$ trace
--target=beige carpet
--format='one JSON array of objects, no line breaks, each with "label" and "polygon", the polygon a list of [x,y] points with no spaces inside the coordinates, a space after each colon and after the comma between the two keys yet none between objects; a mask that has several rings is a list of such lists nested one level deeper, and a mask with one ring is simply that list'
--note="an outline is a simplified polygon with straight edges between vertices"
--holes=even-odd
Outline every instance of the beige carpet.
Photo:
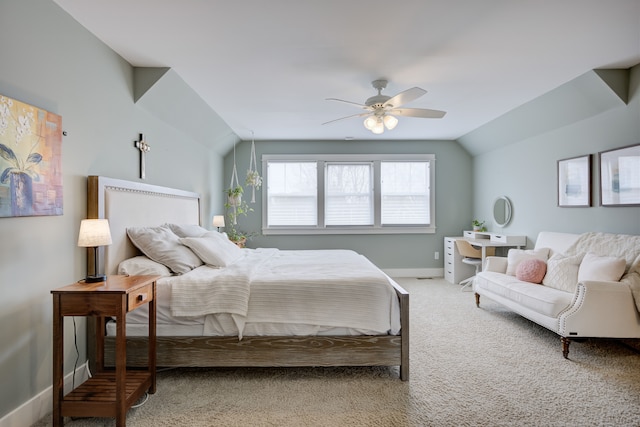
[{"label": "beige carpet", "polygon": [[[591,340],[571,343],[570,360],[563,359],[559,339],[555,334],[503,309],[488,299],[483,299],[480,310],[476,308],[473,295],[441,279],[397,279],[411,293],[411,378],[409,382],[399,381],[397,368],[341,368],[199,369],[172,370],[158,373],[158,392],[141,407],[129,411],[127,421],[128,427],[185,426],[640,426],[640,353],[629,346],[638,344],[634,341],[625,343],[609,340]],[[112,419],[64,419],[67,427],[115,426]],[[52,425],[49,415],[35,426],[41,427]]]}]

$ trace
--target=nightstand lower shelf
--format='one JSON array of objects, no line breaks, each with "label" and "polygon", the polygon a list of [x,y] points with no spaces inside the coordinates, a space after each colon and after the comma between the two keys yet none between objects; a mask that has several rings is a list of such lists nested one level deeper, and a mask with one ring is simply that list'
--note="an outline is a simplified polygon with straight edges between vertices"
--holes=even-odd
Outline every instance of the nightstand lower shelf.
[{"label": "nightstand lower shelf", "polygon": [[[61,415],[73,417],[111,417],[116,411],[116,380],[115,371],[111,372],[106,371],[96,374],[63,397],[61,404]],[[147,371],[128,370],[125,388],[125,407],[131,407],[152,385],[152,375]]]}]

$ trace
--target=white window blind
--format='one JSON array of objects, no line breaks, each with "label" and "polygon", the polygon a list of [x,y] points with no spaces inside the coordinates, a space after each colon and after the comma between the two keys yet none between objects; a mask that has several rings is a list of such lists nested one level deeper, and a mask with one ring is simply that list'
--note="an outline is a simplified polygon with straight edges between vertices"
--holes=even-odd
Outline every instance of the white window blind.
[{"label": "white window blind", "polygon": [[429,194],[429,162],[381,162],[381,221],[382,225],[420,224],[425,225],[430,223]]},{"label": "white window blind", "polygon": [[325,222],[326,226],[337,225],[373,225],[373,205],[372,164],[341,164],[327,163],[326,167],[325,214]]},{"label": "white window blind", "polygon": [[267,169],[268,203],[267,222],[269,226],[317,226],[317,169],[316,162],[269,162]]}]

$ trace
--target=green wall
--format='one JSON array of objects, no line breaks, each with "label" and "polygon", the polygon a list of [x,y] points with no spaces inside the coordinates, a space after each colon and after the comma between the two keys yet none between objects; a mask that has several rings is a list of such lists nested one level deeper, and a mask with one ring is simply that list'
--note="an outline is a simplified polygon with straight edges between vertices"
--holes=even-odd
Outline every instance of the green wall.
[{"label": "green wall", "polygon": [[[342,248],[351,249],[363,254],[382,269],[434,269],[443,267],[443,237],[450,235],[460,235],[470,222],[472,191],[471,181],[472,173],[472,158],[456,141],[373,141],[256,141],[256,154],[261,172],[261,154],[387,154],[391,153],[408,154],[435,154],[436,234],[337,235],[314,236],[304,235],[261,236],[253,237],[247,245],[251,247],[277,247],[281,249],[321,249]],[[254,212],[238,219],[239,229],[258,232],[261,228],[261,189],[253,206]],[[251,141],[244,141],[236,147],[236,161],[240,182],[244,182],[250,159]],[[225,189],[229,185],[233,164],[233,152],[225,157]],[[435,261],[434,254],[438,250],[441,259]]]},{"label": "green wall", "polygon": [[[522,107],[528,114],[526,120],[532,123],[542,121],[545,125],[550,121],[540,119],[551,111],[556,111],[561,114],[558,104],[562,103],[563,110],[571,113],[572,119],[552,128],[547,127],[541,131],[513,141],[503,147],[474,156],[474,200],[473,207],[474,215],[487,220],[491,229],[493,199],[500,195],[505,195],[511,199],[514,207],[513,221],[503,229],[504,233],[528,235],[531,247],[539,231],[559,231],[577,233],[596,231],[630,234],[640,234],[640,207],[599,207],[598,152],[640,143],[640,64],[622,73],[615,73],[615,77],[624,77],[621,84],[619,80],[609,82],[616,91],[603,89],[603,81],[598,81],[588,74],[577,79],[581,84],[578,91],[573,81]],[[592,154],[592,207],[578,208],[557,208],[557,160]],[[499,139],[501,129],[511,128],[517,111],[488,125]],[[584,102],[605,107],[581,115],[575,115],[575,111],[584,111]],[[597,98],[585,99],[584,93],[588,93]],[[476,134],[486,133],[481,127]],[[482,135],[490,140],[492,135]],[[611,74],[599,72],[605,76]]]},{"label": "green wall", "polygon": [[[145,182],[199,192],[203,197],[202,222],[210,225],[212,212],[221,210],[221,200],[211,198],[211,188],[222,188],[222,157],[210,148],[213,141],[197,140],[178,127],[160,120],[133,101],[133,68],[49,0],[0,0],[0,94],[37,106],[60,115],[67,136],[63,138],[63,156],[64,214],[60,216],[0,218],[0,322],[3,326],[0,330],[0,419],[13,410],[51,386],[52,356],[52,289],[72,283],[85,276],[85,250],[76,246],[80,220],[86,217],[86,175],[99,175],[135,181],[139,179],[139,154],[132,144],[143,131],[152,148],[147,157]],[[72,322],[68,318],[65,322],[65,374],[72,370],[75,359]],[[84,319],[77,320],[81,364],[85,360]]]}]

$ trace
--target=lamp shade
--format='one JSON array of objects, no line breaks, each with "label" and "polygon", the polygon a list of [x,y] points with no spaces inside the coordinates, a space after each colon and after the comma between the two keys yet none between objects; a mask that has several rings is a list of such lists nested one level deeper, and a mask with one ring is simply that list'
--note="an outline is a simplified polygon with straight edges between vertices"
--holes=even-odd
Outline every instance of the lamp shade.
[{"label": "lamp shade", "polygon": [[112,241],[108,221],[107,219],[83,219],[81,222],[78,240],[78,247],[95,247],[99,246],[110,245]]},{"label": "lamp shade", "polygon": [[225,227],[225,223],[224,216],[222,215],[215,215],[213,218],[213,224],[211,224],[215,227]]},{"label": "lamp shade", "polygon": [[384,122],[385,127],[389,130],[393,130],[396,126],[398,124],[398,120],[395,116],[389,115],[385,115],[383,120]]},{"label": "lamp shade", "polygon": [[378,118],[375,125],[371,130],[372,133],[377,134],[382,134],[384,131],[384,127],[383,120],[380,118]]},{"label": "lamp shade", "polygon": [[368,116],[364,121],[364,125],[366,129],[370,130],[374,129],[373,128],[376,124],[376,117],[372,116]]}]

